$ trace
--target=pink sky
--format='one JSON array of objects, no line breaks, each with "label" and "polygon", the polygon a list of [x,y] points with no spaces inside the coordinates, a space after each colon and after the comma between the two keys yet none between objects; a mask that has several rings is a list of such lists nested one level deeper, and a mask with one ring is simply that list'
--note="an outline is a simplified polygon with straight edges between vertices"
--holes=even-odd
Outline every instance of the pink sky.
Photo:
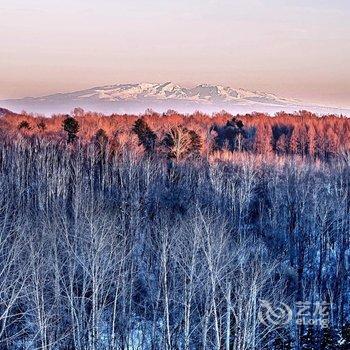
[{"label": "pink sky", "polygon": [[69,91],[113,83],[170,81],[189,86],[199,83],[211,83],[266,91],[307,101],[342,107],[350,107],[350,8],[349,1],[341,0],[328,1],[318,0],[239,0],[235,1],[221,0],[137,1],[131,2],[106,0],[97,2],[92,0],[59,1],[29,0],[2,0],[0,6],[0,99],[29,96],[36,96],[65,91]]}]

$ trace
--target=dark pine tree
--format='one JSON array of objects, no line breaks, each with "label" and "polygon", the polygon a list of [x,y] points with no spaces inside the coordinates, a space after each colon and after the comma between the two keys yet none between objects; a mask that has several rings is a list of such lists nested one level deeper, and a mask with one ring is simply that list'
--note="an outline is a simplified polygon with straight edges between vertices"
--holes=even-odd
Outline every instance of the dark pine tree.
[{"label": "dark pine tree", "polygon": [[62,125],[63,129],[67,132],[67,143],[71,143],[75,141],[77,137],[76,133],[77,134],[79,130],[79,125],[78,121],[74,118],[69,116],[68,115],[64,121],[63,121]]},{"label": "dark pine tree", "polygon": [[144,120],[140,118],[140,119],[136,120],[136,121],[132,129],[132,130],[137,136],[139,140],[139,145],[143,146],[146,152],[150,152],[149,153],[154,151],[156,142],[157,136],[151,129],[148,125]]},{"label": "dark pine tree", "polygon": [[242,129],[244,125],[242,121],[240,120],[239,119],[236,123],[237,127],[240,129]]},{"label": "dark pine tree", "polygon": [[191,130],[190,129],[189,133],[191,141],[190,154],[196,157],[197,157],[200,155],[200,151],[202,146],[202,142],[200,137],[195,131]]},{"label": "dark pine tree", "polygon": [[46,128],[47,128],[45,123],[43,122],[45,121],[41,121],[37,124],[37,128],[41,131],[42,131],[42,132],[46,130]]},{"label": "dark pine tree", "polygon": [[25,121],[21,121],[18,126],[18,129],[21,130],[21,129],[30,130],[30,125],[27,121],[23,120]]}]

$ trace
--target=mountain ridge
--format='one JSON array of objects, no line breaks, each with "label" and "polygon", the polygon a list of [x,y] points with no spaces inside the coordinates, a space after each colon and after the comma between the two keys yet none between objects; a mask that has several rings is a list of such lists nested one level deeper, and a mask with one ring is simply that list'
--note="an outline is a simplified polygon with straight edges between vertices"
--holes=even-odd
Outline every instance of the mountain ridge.
[{"label": "mountain ridge", "polygon": [[78,91],[58,93],[39,97],[28,97],[17,99],[11,99],[0,101],[0,105],[15,111],[25,110],[38,113],[67,113],[76,107],[107,113],[125,112],[130,113],[139,113],[149,108],[162,112],[168,109],[175,109],[181,112],[189,113],[198,110],[211,113],[224,109],[230,112],[267,112],[272,113],[283,110],[287,112],[303,109],[307,109],[318,113],[343,113],[350,114],[348,109],[320,106],[293,99],[284,98],[268,92],[255,91],[239,88],[234,88],[227,86],[203,83],[190,88],[169,82],[153,83],[145,82],[141,83],[115,84],[94,87]]},{"label": "mountain ridge", "polygon": [[8,109],[4,108],[2,108],[0,106],[0,118],[1,116],[10,115],[14,115],[16,114]]}]

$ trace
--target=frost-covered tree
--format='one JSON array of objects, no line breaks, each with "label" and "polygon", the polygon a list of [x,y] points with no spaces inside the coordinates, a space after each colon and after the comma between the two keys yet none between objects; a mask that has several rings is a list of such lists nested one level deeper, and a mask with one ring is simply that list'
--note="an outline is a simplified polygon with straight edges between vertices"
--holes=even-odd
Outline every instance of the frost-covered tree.
[{"label": "frost-covered tree", "polygon": [[193,157],[198,156],[201,148],[201,140],[198,134],[194,131],[181,126],[179,127],[173,128],[165,134],[162,144],[164,145],[168,158],[173,159],[177,162],[188,157]]}]

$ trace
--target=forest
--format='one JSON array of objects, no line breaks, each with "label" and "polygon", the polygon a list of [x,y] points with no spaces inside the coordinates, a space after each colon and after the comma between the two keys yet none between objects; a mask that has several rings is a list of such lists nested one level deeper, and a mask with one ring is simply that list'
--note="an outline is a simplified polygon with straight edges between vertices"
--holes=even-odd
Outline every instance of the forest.
[{"label": "forest", "polygon": [[[80,143],[89,143],[101,133],[108,142],[108,148],[113,151],[128,149],[137,154],[150,151],[140,140],[139,134],[132,131],[135,122],[139,119],[156,135],[151,151],[164,155],[164,140],[169,132],[178,132],[186,128],[185,135],[189,132],[198,139],[199,145],[197,149],[202,157],[207,158],[227,156],[234,152],[244,152],[256,154],[294,155],[315,160],[327,161],[332,158],[346,155],[350,147],[350,120],[344,116],[331,115],[319,116],[307,111],[300,111],[292,114],[283,112],[277,113],[273,116],[261,113],[257,113],[233,116],[224,111],[219,112],[210,116],[200,112],[196,112],[191,115],[184,115],[172,110],[162,114],[157,113],[152,110],[146,110],[143,115],[105,115],[93,112],[86,112],[80,108],[76,108],[70,115],[78,122],[78,129],[75,134]],[[65,141],[66,133],[62,125],[68,115],[52,115],[49,119],[43,116],[24,113],[20,114],[9,113],[0,118],[0,132],[6,137],[32,139],[39,138],[59,142]],[[178,135],[183,143],[187,136]],[[180,159],[188,158],[188,154]]]},{"label": "forest", "polygon": [[[336,115],[319,116],[303,110],[292,114],[281,112],[273,116],[259,113],[233,116],[224,111],[211,116],[198,112],[185,116],[171,110],[163,114],[148,110],[142,115],[105,115],[76,108],[71,114],[47,117],[25,113],[3,115],[0,121],[0,349],[8,350],[105,350],[193,350],[303,350],[350,349],[350,119]],[[281,305],[286,305],[288,313],[284,314]]]}]

